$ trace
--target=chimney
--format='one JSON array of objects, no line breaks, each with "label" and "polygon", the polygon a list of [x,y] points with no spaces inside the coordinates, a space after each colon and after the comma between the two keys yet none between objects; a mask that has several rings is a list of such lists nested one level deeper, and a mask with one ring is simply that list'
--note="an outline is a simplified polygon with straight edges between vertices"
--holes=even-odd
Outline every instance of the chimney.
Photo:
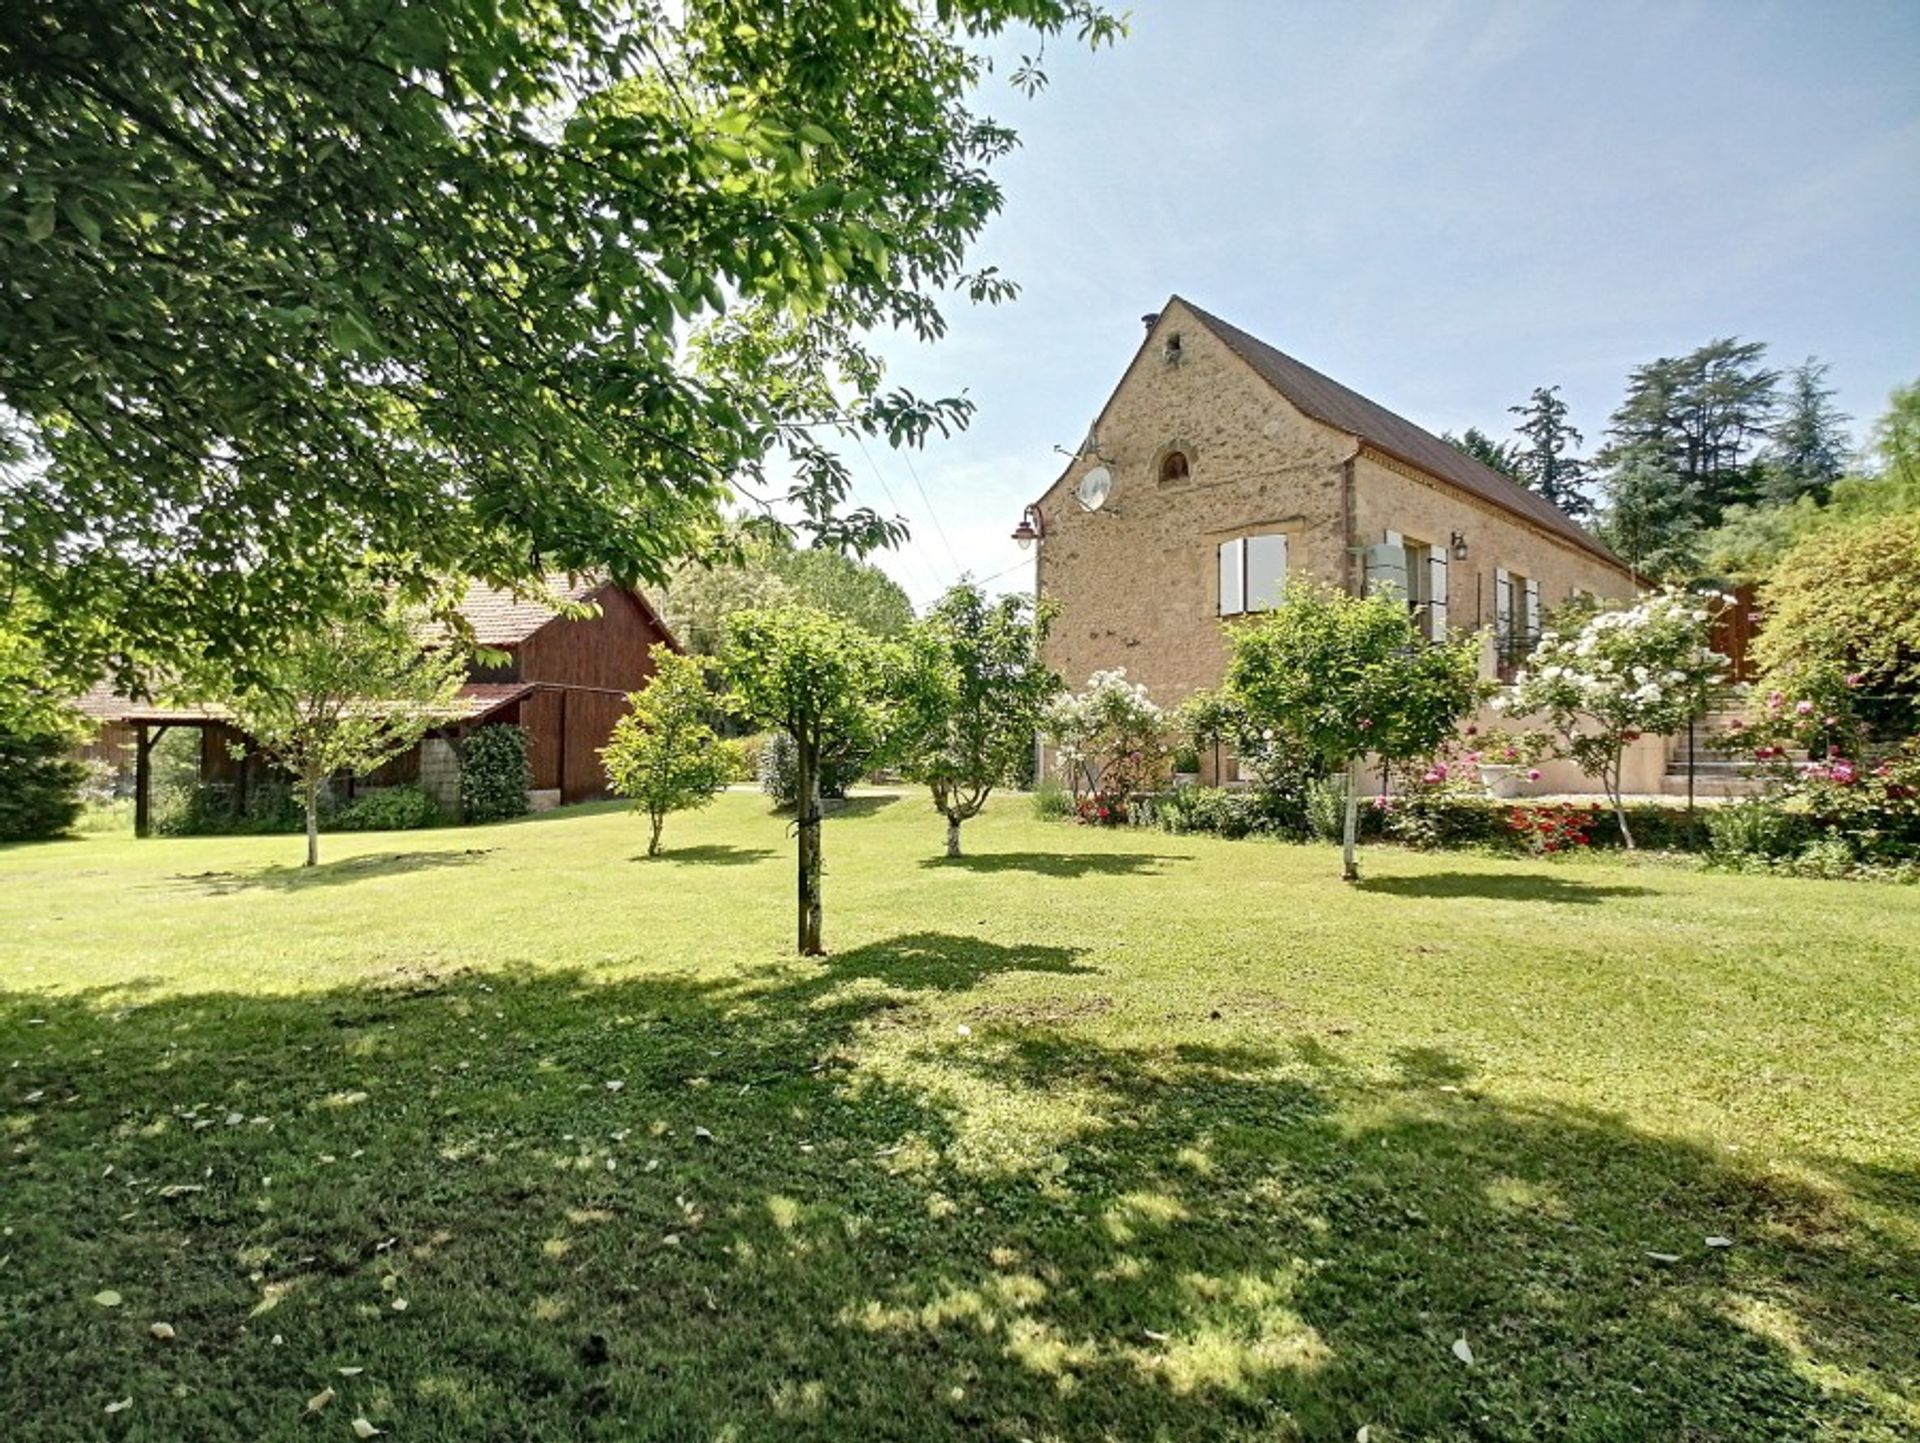
[{"label": "chimney", "polygon": [[1143,315],[1141,318],[1143,325],[1149,333],[1157,323],[1160,318],[1160,312],[1151,312]]}]

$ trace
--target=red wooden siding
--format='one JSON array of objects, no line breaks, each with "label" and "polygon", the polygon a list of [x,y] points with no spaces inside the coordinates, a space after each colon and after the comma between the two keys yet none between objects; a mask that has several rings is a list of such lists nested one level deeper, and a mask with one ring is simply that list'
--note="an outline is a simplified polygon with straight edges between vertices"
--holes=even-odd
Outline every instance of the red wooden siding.
[{"label": "red wooden siding", "polygon": [[648,650],[666,638],[639,603],[621,587],[607,586],[594,595],[603,614],[583,621],[553,621],[533,634],[518,649],[518,680],[576,687],[602,688],[627,693],[638,689],[653,670]]}]

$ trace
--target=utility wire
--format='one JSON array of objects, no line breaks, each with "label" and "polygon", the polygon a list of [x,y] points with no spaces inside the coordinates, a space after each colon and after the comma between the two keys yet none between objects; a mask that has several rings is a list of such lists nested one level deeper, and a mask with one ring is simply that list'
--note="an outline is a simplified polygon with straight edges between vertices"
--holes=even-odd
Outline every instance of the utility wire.
[{"label": "utility wire", "polygon": [[[898,514],[903,511],[884,476],[858,431],[854,430],[851,434],[885,496],[890,507]],[[909,544],[931,583],[935,595],[941,590],[940,579],[937,568],[920,543],[918,536],[910,526],[908,532]]]}]

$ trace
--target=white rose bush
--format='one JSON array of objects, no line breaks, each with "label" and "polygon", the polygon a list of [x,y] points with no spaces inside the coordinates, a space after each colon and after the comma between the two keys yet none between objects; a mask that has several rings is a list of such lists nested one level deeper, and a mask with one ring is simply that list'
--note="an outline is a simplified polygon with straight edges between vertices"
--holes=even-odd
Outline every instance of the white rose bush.
[{"label": "white rose bush", "polygon": [[1627,747],[1643,735],[1671,735],[1705,710],[1708,693],[1726,675],[1726,661],[1709,644],[1711,616],[1709,598],[1668,587],[1619,610],[1572,610],[1550,625],[1510,692],[1494,701],[1495,707],[1517,716],[1541,716],[1552,737],[1555,754],[1569,758],[1599,784],[1614,810],[1625,847],[1634,846],[1622,799],[1622,770]]},{"label": "white rose bush", "polygon": [[1057,767],[1070,788],[1078,815],[1083,821],[1118,825],[1129,819],[1131,794],[1154,787],[1170,753],[1171,720],[1164,709],[1152,701],[1144,685],[1129,681],[1123,667],[1092,673],[1082,693],[1062,695],[1043,713],[1040,730],[1054,748]]}]

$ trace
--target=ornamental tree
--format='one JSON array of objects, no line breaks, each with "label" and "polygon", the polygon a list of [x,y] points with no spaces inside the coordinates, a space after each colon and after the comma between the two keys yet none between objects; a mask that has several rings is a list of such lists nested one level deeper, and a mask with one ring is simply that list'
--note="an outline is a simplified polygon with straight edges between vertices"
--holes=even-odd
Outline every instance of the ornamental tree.
[{"label": "ornamental tree", "polygon": [[[834,443],[852,434],[907,445],[966,422],[971,403],[892,390],[868,334],[893,327],[937,339],[943,296],[1004,301],[1014,285],[968,253],[1005,198],[991,171],[1017,141],[972,100],[1011,31],[1104,44],[1123,29],[1092,0],[538,0],[290,0],[256,6],[212,0],[35,0],[0,12],[0,551],[49,605],[41,623],[64,650],[99,647],[92,620],[116,620],[131,653],[178,665],[210,653],[242,668],[350,601],[343,578],[362,562],[421,597],[441,572],[511,586],[559,569],[656,582],[738,504],[820,540],[868,546],[899,536],[901,523],[849,505],[850,477]],[[1025,62],[1010,77],[1031,92],[1045,77]]]},{"label": "ornamental tree", "polygon": [[452,648],[422,649],[417,617],[385,599],[362,596],[355,610],[299,636],[270,656],[256,659],[247,671],[256,681],[235,691],[226,701],[235,726],[248,735],[268,757],[292,775],[306,816],[306,867],[318,862],[318,809],[321,790],[336,773],[365,774],[418,742],[428,729],[451,715],[464,675],[463,657]]},{"label": "ornamental tree", "polygon": [[1709,646],[1710,613],[1703,598],[1669,587],[1620,610],[1569,609],[1548,628],[1510,692],[1496,699],[1495,707],[1513,714],[1543,717],[1556,753],[1569,758],[1600,785],[1614,810],[1624,846],[1634,846],[1624,807],[1621,780],[1626,748],[1642,735],[1670,736],[1704,711],[1709,691],[1725,673],[1725,660]]},{"label": "ornamental tree", "polygon": [[1358,881],[1357,855],[1359,770],[1369,755],[1384,765],[1431,755],[1475,707],[1483,691],[1478,675],[1479,639],[1469,635],[1427,643],[1401,597],[1383,593],[1360,598],[1303,582],[1289,586],[1284,603],[1254,624],[1230,626],[1227,685],[1243,706],[1250,729],[1291,743],[1346,780],[1343,832],[1343,878]]},{"label": "ornamental tree", "polygon": [[1868,520],[1814,534],[1791,549],[1772,570],[1759,594],[1767,621],[1755,639],[1753,655],[1760,672],[1756,692],[1809,701],[1819,712],[1853,716],[1879,736],[1893,741],[1920,731],[1920,512]]},{"label": "ornamental tree", "polygon": [[607,745],[600,752],[612,789],[649,815],[651,826],[647,856],[659,855],[664,821],[671,812],[705,806],[725,787],[730,770],[716,735],[707,722],[712,703],[701,661],[678,653],[661,643],[650,649],[654,673],[643,688],[629,697],[630,713],[617,721]]},{"label": "ornamental tree", "polygon": [[820,761],[825,754],[836,751],[872,754],[887,736],[894,712],[893,696],[903,661],[897,649],[847,621],[805,608],[789,607],[731,616],[720,663],[730,687],[727,704],[753,726],[782,729],[794,739],[797,775],[797,949],[804,955],[822,954]]},{"label": "ornamental tree", "polygon": [[1056,764],[1066,779],[1082,819],[1125,821],[1132,793],[1156,786],[1171,749],[1172,724],[1166,711],[1151,700],[1144,685],[1128,681],[1124,667],[1092,673],[1082,693],[1059,696],[1041,715],[1041,732],[1056,749]]},{"label": "ornamental tree", "polygon": [[902,733],[903,771],[908,778],[929,786],[934,806],[947,820],[946,855],[961,856],[961,824],[981,812],[992,790],[1008,782],[1031,753],[1043,710],[1060,690],[1060,681],[1040,657],[1052,612],[1013,594],[991,603],[977,586],[965,581],[949,590],[914,629],[910,642],[911,664],[905,676]]}]

